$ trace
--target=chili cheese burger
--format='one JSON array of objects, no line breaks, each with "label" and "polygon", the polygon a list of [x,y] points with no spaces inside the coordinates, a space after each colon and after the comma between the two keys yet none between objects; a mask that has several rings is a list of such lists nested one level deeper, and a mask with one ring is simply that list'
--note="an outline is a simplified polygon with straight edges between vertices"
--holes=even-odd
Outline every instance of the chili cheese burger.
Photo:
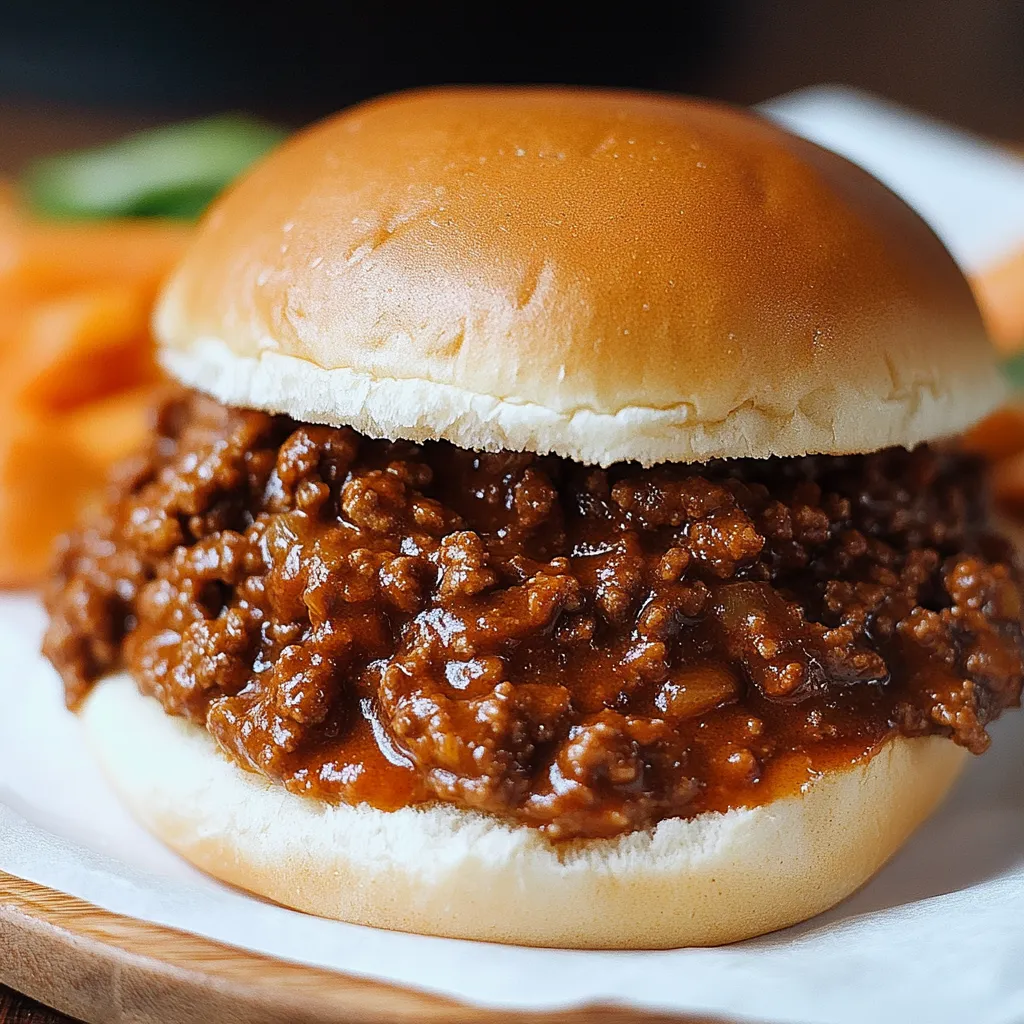
[{"label": "chili cheese burger", "polygon": [[835,904],[871,876],[943,797],[968,753],[986,750],[988,722],[1020,700],[1022,676],[1020,576],[988,510],[984,466],[955,441],[1001,399],[996,363],[967,284],[936,237],[907,206],[859,168],[741,109],[665,96],[552,89],[451,89],[404,94],[360,105],[289,140],[219,200],[163,294],[155,321],[163,365],[182,387],[159,411],[149,451],[119,468],[104,509],[63,542],[47,600],[51,619],[45,647],[114,786],[151,831],[212,875],[295,908],[352,922],[465,938],[575,947],[665,947],[735,941],[800,921]]}]

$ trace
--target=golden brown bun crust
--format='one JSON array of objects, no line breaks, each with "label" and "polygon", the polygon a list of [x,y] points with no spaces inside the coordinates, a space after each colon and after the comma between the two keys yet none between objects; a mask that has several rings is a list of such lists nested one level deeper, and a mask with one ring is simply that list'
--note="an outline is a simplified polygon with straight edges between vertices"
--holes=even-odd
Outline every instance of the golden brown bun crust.
[{"label": "golden brown bun crust", "polygon": [[992,355],[968,286],[939,241],[907,206],[856,166],[739,108],[651,94],[557,89],[449,89],[400,94],[355,107],[302,133],[267,159],[216,204],[165,294],[156,320],[165,364],[174,374],[230,403],[287,411],[299,419],[349,424],[377,436],[443,437],[465,447],[531,449],[604,464],[629,457],[643,462],[870,450],[958,432],[989,410],[999,393]]},{"label": "golden brown bun crust", "polygon": [[793,924],[829,908],[859,887],[888,859],[945,794],[963,763],[964,751],[945,738],[893,739],[866,763],[814,781],[802,794],[755,809],[664,821],[654,831],[555,847],[539,831],[444,805],[386,813],[367,807],[329,806],[291,794],[225,760],[206,731],[164,714],[157,701],[141,695],[127,676],[105,680],[87,700],[82,715],[88,736],[115,788],[142,823],[184,857],[216,877],[296,909],[361,924],[452,937],[533,945],[587,948],[664,948],[732,942]]}]

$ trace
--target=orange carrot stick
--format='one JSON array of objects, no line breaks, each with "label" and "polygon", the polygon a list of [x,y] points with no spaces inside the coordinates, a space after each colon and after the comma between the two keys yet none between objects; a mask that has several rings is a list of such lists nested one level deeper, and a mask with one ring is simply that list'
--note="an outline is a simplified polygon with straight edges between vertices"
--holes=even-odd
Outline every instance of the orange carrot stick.
[{"label": "orange carrot stick", "polygon": [[23,320],[15,345],[6,352],[4,379],[0,385],[16,401],[40,410],[58,411],[68,409],[109,393],[156,378],[148,336],[149,301],[137,288],[118,284],[77,292],[36,304]]}]

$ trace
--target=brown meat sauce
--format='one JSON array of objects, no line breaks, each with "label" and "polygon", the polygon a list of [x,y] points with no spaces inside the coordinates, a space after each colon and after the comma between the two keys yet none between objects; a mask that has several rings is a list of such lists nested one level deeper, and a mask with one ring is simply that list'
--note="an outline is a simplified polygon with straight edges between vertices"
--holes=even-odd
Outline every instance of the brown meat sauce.
[{"label": "brown meat sauce", "polygon": [[976,753],[986,749],[986,723],[1021,697],[1021,597],[1007,544],[988,529],[982,466],[971,457],[924,448],[878,454],[600,470],[555,457],[468,452],[440,442],[421,446],[370,440],[357,433],[238,410],[192,394],[166,404],[151,453],[123,467],[102,517],[66,540],[46,602],[52,615],[44,650],[63,675],[72,707],[100,675],[123,665],[170,712],[205,726],[232,758],[302,794],[386,808],[437,799],[542,827],[554,838],[614,836],[670,817],[756,804],[794,790],[815,774],[868,756],[890,735],[944,734]]}]

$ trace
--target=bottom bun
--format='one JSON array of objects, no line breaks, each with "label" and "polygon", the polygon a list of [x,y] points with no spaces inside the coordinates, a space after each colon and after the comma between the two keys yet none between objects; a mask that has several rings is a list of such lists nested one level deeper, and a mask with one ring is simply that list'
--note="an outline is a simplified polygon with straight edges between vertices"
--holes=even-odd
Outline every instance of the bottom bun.
[{"label": "bottom bun", "polygon": [[963,763],[964,752],[946,738],[892,739],[870,760],[810,782],[801,793],[754,808],[663,821],[652,830],[611,839],[552,844],[539,831],[440,803],[385,813],[366,806],[333,806],[291,794],[225,759],[205,730],[168,715],[123,675],[107,679],[95,689],[81,712],[88,735],[116,789],[145,827],[195,865],[222,880],[299,910],[354,923],[452,937],[532,945],[585,948],[664,948],[732,942],[791,925],[831,907],[863,884],[895,851],[944,796]]}]

